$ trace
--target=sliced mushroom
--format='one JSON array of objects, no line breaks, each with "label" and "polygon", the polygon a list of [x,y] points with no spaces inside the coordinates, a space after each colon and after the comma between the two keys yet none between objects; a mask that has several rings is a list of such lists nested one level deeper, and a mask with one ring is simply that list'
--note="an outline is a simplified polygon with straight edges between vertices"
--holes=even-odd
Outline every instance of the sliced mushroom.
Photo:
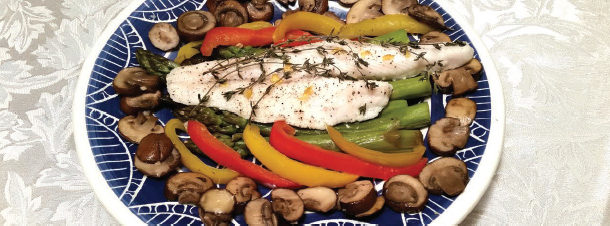
[{"label": "sliced mushroom", "polygon": [[327,11],[328,11],[328,0],[298,0],[299,8],[302,11],[312,12],[316,13],[321,14]]},{"label": "sliced mushroom", "polygon": [[261,198],[250,201],[247,205],[246,204],[244,215],[245,220],[247,225],[272,226],[278,226],[278,220],[273,211],[271,203],[268,200]]},{"label": "sliced mushroom", "polygon": [[340,4],[341,3],[345,5],[351,5],[356,3],[360,0],[340,0]]},{"label": "sliced mushroom", "polygon": [[310,211],[327,212],[335,208],[337,204],[337,197],[336,193],[332,189],[325,187],[309,187],[311,188],[300,189],[297,193],[303,202],[305,209]]},{"label": "sliced mushroom", "polygon": [[461,67],[468,71],[472,75],[475,80],[479,80],[480,78],[480,72],[482,71],[483,67],[479,60],[473,58],[473,59],[466,64]]},{"label": "sliced mushroom", "polygon": [[252,0],[252,1],[246,4],[246,8],[248,15],[249,21],[268,21],[272,18],[274,13],[274,9],[273,5],[265,0]]},{"label": "sliced mushroom", "polygon": [[207,11],[197,10],[188,11],[179,16],[177,23],[177,30],[179,35],[183,41],[190,42],[203,39],[206,33],[210,30],[215,27],[216,21],[215,16],[211,13]]},{"label": "sliced mushroom", "polygon": [[338,197],[340,209],[348,215],[353,216],[363,213],[372,208],[376,201],[377,194],[371,181],[365,180],[360,181],[356,181],[346,185],[344,188],[338,190]]},{"label": "sliced mushroom", "polygon": [[427,24],[437,29],[446,30],[450,30],[445,24],[443,17],[437,12],[429,6],[421,5],[418,4],[410,6],[407,10],[408,15],[423,23]]},{"label": "sliced mushroom", "polygon": [[384,15],[380,11],[382,6],[381,4],[381,0],[360,0],[351,7],[347,14],[346,21],[347,24],[356,23],[364,20],[373,18]]},{"label": "sliced mushroom", "polygon": [[151,115],[141,112],[135,117],[130,115],[123,118],[119,120],[118,125],[118,131],[121,136],[130,142],[138,144],[144,137],[152,133],[163,133],[163,127],[157,124],[158,118]]},{"label": "sliced mushroom", "polygon": [[145,92],[154,92],[158,89],[159,81],[159,77],[157,76],[150,75],[143,69],[139,67],[129,67],[120,71],[117,75],[113,81],[113,87],[116,93],[120,95],[124,95],[129,96],[139,95]]},{"label": "sliced mushroom", "polygon": [[322,14],[325,16],[327,16],[334,19],[335,20],[343,24],[345,24],[345,21],[344,21],[334,13],[331,11],[327,11]]},{"label": "sliced mushroom", "polygon": [[304,209],[304,204],[301,199],[293,190],[279,188],[275,189],[271,192],[272,204],[273,212],[283,217],[282,218],[286,221],[289,222],[294,222],[298,220],[303,215]]},{"label": "sliced mushroom", "polygon": [[177,47],[179,43],[180,39],[178,34],[175,28],[171,24],[165,23],[157,23],[150,29],[148,34],[151,43],[157,48],[163,51],[168,51]]},{"label": "sliced mushroom", "polygon": [[134,159],[134,166],[141,172],[146,176],[159,178],[164,176],[171,172],[176,170],[180,164],[180,154],[176,149],[172,149],[171,153],[165,160],[152,163],[147,163],[141,160],[136,156]]},{"label": "sliced mushroom", "polygon": [[468,182],[468,171],[464,162],[458,159],[451,157],[443,157],[427,165],[422,171],[419,176],[419,179],[423,185],[430,193],[439,194],[445,193],[450,196],[454,196],[463,192]]},{"label": "sliced mushroom", "polygon": [[456,118],[460,120],[460,125],[465,126],[469,126],[472,122],[476,116],[477,106],[475,102],[468,98],[452,98],[447,104],[445,110],[446,112],[445,117]]},{"label": "sliced mushroom", "polygon": [[151,110],[155,108],[159,105],[159,101],[161,97],[161,93],[158,89],[155,93],[145,93],[138,96],[130,96],[122,97],[120,101],[120,108],[125,114],[130,115],[134,115],[141,111],[147,110]]},{"label": "sliced mushroom", "polygon": [[234,0],[227,0],[221,2],[218,4],[214,13],[218,26],[227,27],[235,27],[244,23],[248,23],[248,15],[246,9],[238,2]]},{"label": "sliced mushroom", "polygon": [[425,34],[420,38],[419,43],[421,44],[425,44],[444,43],[451,42],[451,41],[450,37],[446,34],[442,32],[436,31],[432,31],[430,32]]},{"label": "sliced mushroom", "polygon": [[257,186],[255,182],[251,179],[247,177],[241,177],[241,176],[233,179],[226,184],[226,189],[235,196],[235,213],[239,214],[243,212],[244,208],[249,201],[256,199],[261,197],[260,193],[257,191]]},{"label": "sliced mushroom", "polygon": [[179,203],[184,204],[198,204],[203,193],[214,186],[214,184],[210,178],[202,174],[193,172],[182,172],[172,176],[167,180],[164,193],[166,198],[169,200],[178,200]]},{"label": "sliced mushroom", "polygon": [[385,182],[383,190],[384,196],[389,207],[395,211],[403,213],[408,212],[410,213],[420,211],[424,206],[427,200],[428,193],[420,181],[413,177],[408,175],[396,175]]},{"label": "sliced mushroom", "polygon": [[470,72],[461,66],[460,68],[444,71],[437,75],[433,76],[434,81],[439,90],[443,93],[452,93],[457,96],[461,95],[467,92],[474,90],[478,87],[478,84]]},{"label": "sliced mushroom", "polygon": [[229,225],[231,218],[231,213],[233,209],[235,203],[233,195],[225,189],[217,189],[213,188],[215,189],[210,189],[203,194],[199,202],[199,214],[201,219],[205,225]]},{"label": "sliced mushroom", "polygon": [[365,217],[370,216],[376,213],[383,208],[384,202],[385,204],[385,198],[382,196],[378,196],[373,206],[368,210],[366,212],[355,215],[355,217],[361,218],[359,217]]},{"label": "sliced mushroom", "polygon": [[387,15],[394,14],[407,14],[407,8],[418,4],[418,0],[382,0],[382,12]]},{"label": "sliced mushroom", "polygon": [[433,125],[429,127],[428,138],[429,146],[433,152],[439,155],[444,156],[450,156],[454,155],[457,150],[463,148],[466,144],[468,140],[470,132],[470,128],[467,126],[461,125],[460,120],[455,118],[443,118],[436,121]]}]

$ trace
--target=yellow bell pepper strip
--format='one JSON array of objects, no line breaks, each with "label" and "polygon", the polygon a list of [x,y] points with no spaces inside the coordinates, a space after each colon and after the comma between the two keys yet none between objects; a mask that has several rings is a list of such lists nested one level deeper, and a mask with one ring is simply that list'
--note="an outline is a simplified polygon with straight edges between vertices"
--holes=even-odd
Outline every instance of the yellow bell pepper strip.
[{"label": "yellow bell pepper strip", "polygon": [[343,24],[327,16],[310,12],[300,11],[289,15],[285,17],[276,29],[273,35],[273,41],[277,42],[284,38],[287,32],[294,30],[299,30],[310,31],[318,34],[325,35],[332,35],[337,34],[343,25]]},{"label": "yellow bell pepper strip", "polygon": [[175,62],[179,64],[180,64],[185,60],[190,58],[200,53],[199,49],[202,43],[202,40],[198,41],[189,42],[180,48],[174,61]]},{"label": "yellow bell pepper strip", "polygon": [[379,36],[401,29],[405,30],[408,33],[424,34],[434,30],[434,29],[427,25],[416,20],[408,15],[400,14],[393,14],[391,15],[386,15],[370,19],[364,20],[360,22],[351,24],[347,24],[343,26],[337,35],[341,38],[351,39],[363,36]]},{"label": "yellow bell pepper strip", "polygon": [[177,129],[182,131],[186,131],[183,122],[177,119],[172,119],[167,122],[165,129],[166,136],[170,138],[175,147],[179,152],[181,156],[181,163],[191,171],[203,174],[211,178],[215,184],[226,184],[232,179],[238,176],[238,173],[228,168],[220,169],[209,166],[200,160],[197,156],[190,152],[184,144],[179,138],[176,132]]},{"label": "yellow bell pepper strip", "polygon": [[249,177],[258,182],[270,188],[280,187],[283,188],[297,188],[302,186],[294,182],[281,177],[278,175],[250,161],[245,160],[235,151],[217,139],[212,135],[204,124],[194,120],[190,120],[188,123],[187,129],[192,141],[201,149],[201,151],[214,161],[224,166],[234,170],[247,177]]},{"label": "yellow bell pepper strip", "polygon": [[274,25],[269,22],[265,21],[254,21],[256,22],[245,23],[238,26],[236,27],[240,28],[244,28],[256,30],[273,26]]},{"label": "yellow bell pepper strip", "polygon": [[342,187],[356,180],[359,176],[335,171],[327,170],[323,168],[305,164],[291,159],[279,152],[274,148],[260,135],[260,131],[258,127],[254,125],[247,125],[243,133],[243,139],[253,155],[264,165],[273,172],[283,177],[300,184],[312,187],[319,186],[324,186],[332,188]]},{"label": "yellow bell pepper strip", "polygon": [[361,147],[354,143],[350,142],[343,137],[337,130],[330,126],[327,126],[327,131],[330,137],[337,146],[343,151],[356,157],[369,162],[381,165],[396,167],[407,166],[415,164],[421,159],[426,150],[425,146],[421,145],[414,147],[412,152],[390,153],[385,153],[372,150]]}]

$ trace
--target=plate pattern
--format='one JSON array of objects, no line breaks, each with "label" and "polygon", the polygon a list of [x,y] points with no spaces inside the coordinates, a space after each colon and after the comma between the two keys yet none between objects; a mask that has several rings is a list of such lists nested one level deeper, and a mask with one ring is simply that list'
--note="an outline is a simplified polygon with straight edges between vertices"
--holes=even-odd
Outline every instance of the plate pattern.
[{"label": "plate pattern", "polygon": [[[162,194],[164,184],[162,180],[148,178],[137,171],[133,165],[132,157],[135,152],[136,146],[121,139],[117,131],[117,121],[125,115],[118,109],[119,99],[112,87],[112,80],[123,67],[137,66],[134,51],[138,48],[148,49],[172,59],[176,53],[165,53],[155,50],[145,37],[154,23],[161,22],[174,22],[180,14],[186,11],[204,8],[205,0],[147,0],[126,19],[116,30],[98,55],[89,79],[86,98],[86,127],[90,145],[97,165],[88,167],[98,167],[110,187],[120,200],[136,215],[144,222],[150,224],[185,224],[200,223],[197,207],[166,201]],[[483,71],[478,90],[468,95],[478,105],[477,115],[471,127],[471,136],[466,147],[454,156],[465,161],[469,171],[469,177],[473,176],[484,153],[488,139],[491,114],[491,99],[486,73]],[[373,224],[394,225],[421,225],[430,223],[454,201],[454,197],[449,197],[442,195],[430,195],[428,203],[422,212],[415,214],[401,214],[393,212],[386,207],[381,214],[366,220]],[[366,225],[367,223],[355,220],[345,219],[343,214],[337,211],[329,214],[307,213],[302,222],[314,225]],[[453,40],[460,40],[470,43],[468,37],[446,12],[432,0],[422,0],[421,4],[430,5],[443,15],[447,25],[454,30],[447,32]],[[431,99],[431,113],[433,122],[443,117],[444,108],[451,95],[434,94]],[[171,118],[171,114],[167,109],[156,113],[162,124]],[[341,16],[345,16],[345,9],[332,1],[329,8]],[[276,9],[275,18],[279,18],[284,7],[274,2]],[[233,224],[244,224],[243,217],[239,216],[233,220]],[[427,151],[426,155],[432,162],[439,157]],[[378,192],[383,185],[383,181],[374,181]],[[260,187],[261,192],[268,197],[269,189]]]}]

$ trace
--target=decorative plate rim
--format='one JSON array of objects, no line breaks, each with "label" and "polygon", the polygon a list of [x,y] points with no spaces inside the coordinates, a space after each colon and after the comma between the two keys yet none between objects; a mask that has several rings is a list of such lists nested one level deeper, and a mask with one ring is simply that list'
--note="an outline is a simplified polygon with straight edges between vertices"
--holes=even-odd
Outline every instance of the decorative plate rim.
[{"label": "decorative plate rim", "polygon": [[[435,1],[460,25],[476,49],[485,68],[490,90],[492,116],[490,123],[489,136],[483,156],[475,173],[464,191],[442,214],[432,221],[431,225],[454,225],[460,223],[471,211],[476,205],[487,189],[498,167],[501,155],[504,136],[505,119],[504,98],[500,81],[495,65],[485,46],[479,37],[465,20],[456,11],[441,0]],[[73,131],[77,154],[85,175],[97,198],[111,215],[122,225],[144,225],[143,221],[130,211],[113,192],[97,166],[92,152],[86,127],[85,115],[87,85],[96,60],[107,41],[123,21],[146,0],[134,0],[108,23],[99,37],[83,65],[75,89],[72,110]]]}]

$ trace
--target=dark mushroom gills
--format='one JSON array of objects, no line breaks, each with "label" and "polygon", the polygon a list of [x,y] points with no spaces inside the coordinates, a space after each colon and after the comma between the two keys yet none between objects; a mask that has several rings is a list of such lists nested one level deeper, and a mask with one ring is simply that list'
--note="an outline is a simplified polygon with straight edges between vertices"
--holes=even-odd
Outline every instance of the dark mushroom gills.
[{"label": "dark mushroom gills", "polygon": [[169,178],[166,183],[165,190],[165,195],[168,200],[178,200],[179,203],[184,204],[198,204],[203,193],[214,186],[214,184],[210,178],[202,174],[193,172],[184,172],[173,175]]},{"label": "dark mushroom gills", "polygon": [[177,29],[178,33],[182,40],[186,42],[190,42],[203,39],[207,31],[208,31],[215,27],[216,21],[215,16],[211,13],[207,11],[196,10],[183,13],[178,19],[177,24]]}]

